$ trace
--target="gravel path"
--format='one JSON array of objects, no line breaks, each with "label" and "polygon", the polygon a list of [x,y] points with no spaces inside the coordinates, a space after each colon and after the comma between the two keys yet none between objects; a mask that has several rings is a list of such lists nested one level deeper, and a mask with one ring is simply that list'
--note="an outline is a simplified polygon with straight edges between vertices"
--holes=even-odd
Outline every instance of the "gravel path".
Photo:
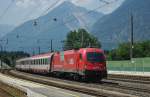
[{"label": "gravel path", "polygon": [[[14,97],[10,95],[2,89],[0,88],[0,97]],[[0,86],[1,87],[1,86]]]}]

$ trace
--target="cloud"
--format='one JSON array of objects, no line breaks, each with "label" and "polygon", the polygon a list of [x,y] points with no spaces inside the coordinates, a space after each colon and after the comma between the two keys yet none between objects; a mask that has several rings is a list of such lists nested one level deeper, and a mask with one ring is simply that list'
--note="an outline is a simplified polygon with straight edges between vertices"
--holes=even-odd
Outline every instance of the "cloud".
[{"label": "cloud", "polygon": [[[61,4],[60,3],[66,0],[16,0],[16,6],[20,7],[21,8],[29,8],[37,6],[41,8],[41,9],[45,9],[55,3],[56,1],[60,1],[56,3],[58,4],[55,5]],[[54,5],[54,7],[55,7],[55,6]]]},{"label": "cloud", "polygon": [[104,13],[107,14],[111,13],[112,12],[120,6],[125,0],[110,0],[111,3],[112,1],[112,3],[105,6],[100,9],[99,10],[99,11]]},{"label": "cloud", "polygon": [[[98,11],[108,14],[107,13],[113,12],[111,11],[115,10],[118,6],[119,8],[120,4],[125,0],[16,0],[16,5],[19,7],[28,9],[27,8],[31,9],[29,8],[39,7],[41,11],[43,11],[52,6],[53,7],[49,9],[49,11],[51,10],[60,4],[65,1],[69,1],[75,4],[76,5],[87,8],[88,9],[94,9],[100,6],[104,5],[105,1],[110,2],[114,1],[114,3],[108,5],[102,8],[98,9]],[[55,3],[56,1],[57,3],[57,4]]]},{"label": "cloud", "polygon": [[[94,9],[99,8],[96,10],[105,14],[109,14],[110,13],[120,6],[124,0],[72,0],[73,3],[80,6],[84,7],[91,10],[92,9]],[[110,2],[110,4],[105,4],[109,2]],[[104,7],[99,7],[102,6]]]},{"label": "cloud", "polygon": [[36,4],[35,0],[16,0],[16,5],[19,7],[27,8],[31,6],[36,6]]},{"label": "cloud", "polygon": [[[19,24],[28,20],[34,19],[47,13],[65,1],[69,1],[75,4],[76,5],[87,8],[88,9],[92,10],[98,7],[103,5],[105,3],[103,2],[99,2],[102,0],[14,0],[15,2],[15,4],[11,10],[12,10],[12,12],[10,11],[8,16],[11,16],[11,18],[16,18],[8,21],[7,19],[4,20],[9,22],[11,21],[12,23]],[[118,1],[114,3],[99,9],[97,10],[100,12],[102,12],[107,14],[111,12],[117,8],[124,0],[104,0],[107,1]],[[23,14],[18,14],[18,13],[22,13]],[[49,9],[47,8],[52,7]],[[18,21],[17,23],[15,22]],[[1,0],[0,2],[1,4]],[[13,12],[13,16],[12,14]]]}]

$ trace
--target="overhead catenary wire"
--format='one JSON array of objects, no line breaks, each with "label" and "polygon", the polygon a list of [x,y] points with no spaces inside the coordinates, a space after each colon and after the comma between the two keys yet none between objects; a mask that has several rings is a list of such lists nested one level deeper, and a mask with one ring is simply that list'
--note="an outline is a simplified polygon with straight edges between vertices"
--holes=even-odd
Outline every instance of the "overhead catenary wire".
[{"label": "overhead catenary wire", "polygon": [[[99,9],[108,5],[112,3],[114,3],[114,1],[110,2],[109,4],[107,3],[106,3],[103,5],[97,7],[87,12],[80,15],[79,18],[81,15],[81,17],[85,15],[89,14],[95,11],[97,11],[97,9]],[[73,21],[77,19],[71,18],[70,20],[66,21],[65,20],[62,24],[62,22],[54,27],[51,28],[51,30],[55,29],[56,27],[58,30],[58,27],[63,27],[64,24],[65,26],[65,24]],[[48,9],[44,11],[43,14],[40,15],[44,15],[48,10],[54,6],[55,5],[51,6],[48,8],[46,8]],[[58,20],[55,16],[53,19],[56,23]],[[37,21],[36,24],[38,25]],[[56,2],[54,3],[57,4]],[[57,1],[58,2],[60,0]],[[69,19],[69,18],[68,17],[68,19]],[[48,30],[49,30],[49,29],[48,28]]]},{"label": "overhead catenary wire", "polygon": [[[40,17],[44,15],[51,9],[55,7],[60,1],[61,0],[57,0],[57,1],[50,5],[46,10],[41,13],[38,17]],[[55,21],[57,21],[57,19],[55,18],[52,19]],[[38,22],[36,20],[38,19],[35,19],[35,22]],[[81,0],[77,0],[76,2],[80,1]]]},{"label": "overhead catenary wire", "polygon": [[13,3],[15,0],[11,0],[11,1],[6,8],[5,10],[4,8],[4,10],[0,16],[0,21],[3,17],[8,11],[11,7]]},{"label": "overhead catenary wire", "polygon": [[[87,15],[93,12],[98,10],[99,9],[104,7],[108,5],[116,2],[116,0],[115,0],[113,1],[112,1],[108,3],[106,3],[91,10],[87,12],[80,15],[78,16],[81,17]],[[63,25],[66,25],[64,24],[69,23],[76,20],[75,18],[71,18],[70,20],[66,21],[65,20],[62,24],[62,22],[55,26],[50,29],[53,30],[54,28],[54,31],[57,27],[57,30],[59,25],[59,27],[63,27]],[[69,17],[68,18],[69,20]],[[56,17],[56,19],[57,19],[57,18]],[[56,22],[57,22],[57,21],[56,20]],[[48,22],[47,21],[47,23],[48,23]],[[48,28],[48,30],[49,30],[49,29]]]},{"label": "overhead catenary wire", "polygon": [[[78,16],[81,17],[85,15],[89,14],[95,11],[98,11],[96,10],[104,7],[112,3],[114,3],[118,0],[113,0],[115,1],[112,1],[108,3],[106,3],[91,10],[87,12],[80,15]],[[70,20],[62,22],[57,25],[53,27],[51,27],[51,31],[56,29],[57,27],[57,29],[61,27],[64,27],[62,26],[73,21],[77,19],[73,18],[71,18]],[[56,23],[58,20],[57,18],[56,18],[53,19]],[[38,25],[37,22],[36,23],[35,21],[36,25]],[[69,20],[69,17],[68,18]],[[54,19],[55,19],[56,20],[54,20]],[[47,21],[47,23],[48,23],[48,22]],[[48,30],[49,30],[49,29],[48,28]],[[47,30],[46,29],[46,31],[47,31]],[[45,31],[44,30],[44,32],[45,32]]]},{"label": "overhead catenary wire", "polygon": [[55,5],[61,1],[59,0],[55,0],[57,1],[52,4],[43,12],[42,13],[39,17],[43,16],[45,14],[52,8],[55,6],[57,6]]}]

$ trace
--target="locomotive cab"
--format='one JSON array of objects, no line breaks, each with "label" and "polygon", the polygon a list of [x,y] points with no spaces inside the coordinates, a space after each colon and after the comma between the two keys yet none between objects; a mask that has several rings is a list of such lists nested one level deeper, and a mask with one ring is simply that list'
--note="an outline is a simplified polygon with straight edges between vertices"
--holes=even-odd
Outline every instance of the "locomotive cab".
[{"label": "locomotive cab", "polygon": [[82,59],[82,65],[84,65],[84,69],[83,73],[85,78],[92,79],[101,79],[105,77],[107,77],[106,63],[106,59],[104,54],[102,50],[95,48],[86,48],[81,50],[80,51],[81,55],[82,53],[82,57],[83,61]]}]

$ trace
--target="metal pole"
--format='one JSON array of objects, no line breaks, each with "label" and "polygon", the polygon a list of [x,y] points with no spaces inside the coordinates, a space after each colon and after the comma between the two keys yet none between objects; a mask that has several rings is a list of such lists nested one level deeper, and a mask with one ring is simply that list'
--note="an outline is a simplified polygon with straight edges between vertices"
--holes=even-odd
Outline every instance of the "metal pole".
[{"label": "metal pole", "polygon": [[40,46],[38,47],[39,53],[40,55],[41,51]]},{"label": "metal pole", "polygon": [[34,47],[32,53],[34,57],[35,54]]},{"label": "metal pole", "polygon": [[53,40],[51,38],[51,43],[50,41],[51,47],[51,53],[53,50]]},{"label": "metal pole", "polygon": [[134,27],[133,29],[134,25],[133,20],[133,15],[131,14],[130,13],[131,17],[130,15],[131,21],[131,34],[130,47],[130,60],[132,63],[133,53],[133,47],[134,49],[133,42],[134,39],[133,38]]},{"label": "metal pole", "polygon": [[134,18],[132,13],[130,14],[131,20],[131,36],[130,49],[130,59],[131,63],[134,63],[135,70],[133,71],[136,71],[136,64],[133,60],[133,55],[134,41],[134,35],[133,37],[134,33],[134,20],[133,22]]}]

